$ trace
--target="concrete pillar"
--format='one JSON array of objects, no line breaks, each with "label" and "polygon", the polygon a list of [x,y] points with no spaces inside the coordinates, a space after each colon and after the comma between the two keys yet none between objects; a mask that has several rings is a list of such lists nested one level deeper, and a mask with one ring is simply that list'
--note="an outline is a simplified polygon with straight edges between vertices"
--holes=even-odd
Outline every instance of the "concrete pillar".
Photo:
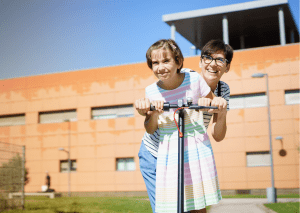
[{"label": "concrete pillar", "polygon": [[176,28],[174,23],[172,23],[171,28],[171,40],[172,38],[175,42],[175,36]]},{"label": "concrete pillar", "polygon": [[245,40],[243,35],[241,36],[240,37],[240,47],[241,49],[245,49]]},{"label": "concrete pillar", "polygon": [[229,44],[229,34],[228,25],[228,21],[227,16],[223,16],[223,22],[222,20],[223,30],[223,40],[225,44]]},{"label": "concrete pillar", "polygon": [[193,56],[193,51],[195,56],[196,55],[195,52],[197,50],[195,46],[191,46],[190,48],[192,53],[191,52],[191,56]]},{"label": "concrete pillar", "polygon": [[284,8],[280,7],[278,13],[279,19],[279,23],[280,39],[280,43],[281,45],[285,45],[286,43],[285,27],[284,18],[284,14],[283,9]]}]

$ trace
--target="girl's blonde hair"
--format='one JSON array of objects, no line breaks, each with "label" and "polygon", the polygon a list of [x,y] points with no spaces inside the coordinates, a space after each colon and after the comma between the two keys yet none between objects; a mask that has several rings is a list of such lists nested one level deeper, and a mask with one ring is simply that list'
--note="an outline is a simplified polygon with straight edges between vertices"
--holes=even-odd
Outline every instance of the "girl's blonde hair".
[{"label": "girl's blonde hair", "polygon": [[161,39],[150,46],[146,53],[147,64],[150,69],[152,69],[152,63],[151,54],[153,50],[159,49],[161,48],[170,50],[177,65],[181,65],[179,69],[177,69],[177,72],[178,74],[183,66],[183,63],[184,59],[181,51],[179,47],[174,40],[170,39]]}]

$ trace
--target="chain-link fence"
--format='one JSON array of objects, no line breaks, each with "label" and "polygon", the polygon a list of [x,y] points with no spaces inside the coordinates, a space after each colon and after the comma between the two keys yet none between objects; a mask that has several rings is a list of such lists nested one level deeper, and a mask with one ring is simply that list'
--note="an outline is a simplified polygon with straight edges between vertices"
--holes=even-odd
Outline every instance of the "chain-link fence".
[{"label": "chain-link fence", "polygon": [[24,209],[24,186],[27,181],[27,172],[25,168],[25,146],[14,145],[12,144],[0,142],[0,212],[10,209],[19,208]]}]

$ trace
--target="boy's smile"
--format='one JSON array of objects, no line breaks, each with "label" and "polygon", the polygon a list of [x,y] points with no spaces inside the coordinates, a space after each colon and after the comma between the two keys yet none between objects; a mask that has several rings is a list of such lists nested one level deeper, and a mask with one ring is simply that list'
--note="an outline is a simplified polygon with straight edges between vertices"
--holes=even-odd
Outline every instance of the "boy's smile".
[{"label": "boy's smile", "polygon": [[[210,85],[210,83],[217,82],[221,79],[222,75],[229,70],[230,66],[230,64],[225,63],[221,66],[216,64],[216,62],[217,61],[213,60],[209,63],[205,63],[205,60],[201,58],[200,65],[201,69],[201,73],[206,82]],[[222,58],[220,59],[225,59],[225,56],[222,50],[211,55],[209,56],[212,57],[213,59]]]}]

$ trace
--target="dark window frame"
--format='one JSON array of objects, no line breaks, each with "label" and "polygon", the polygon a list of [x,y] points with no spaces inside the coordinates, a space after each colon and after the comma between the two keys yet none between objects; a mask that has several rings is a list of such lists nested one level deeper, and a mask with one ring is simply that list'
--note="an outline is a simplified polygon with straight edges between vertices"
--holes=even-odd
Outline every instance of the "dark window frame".
[{"label": "dark window frame", "polygon": [[[71,171],[69,172],[77,172],[77,160],[75,159],[70,159],[71,163]],[[60,173],[68,173],[68,169],[65,171],[62,170],[62,163],[68,163],[68,159],[66,160],[60,160],[59,163]],[[76,163],[76,167],[74,167],[73,163]]]}]

